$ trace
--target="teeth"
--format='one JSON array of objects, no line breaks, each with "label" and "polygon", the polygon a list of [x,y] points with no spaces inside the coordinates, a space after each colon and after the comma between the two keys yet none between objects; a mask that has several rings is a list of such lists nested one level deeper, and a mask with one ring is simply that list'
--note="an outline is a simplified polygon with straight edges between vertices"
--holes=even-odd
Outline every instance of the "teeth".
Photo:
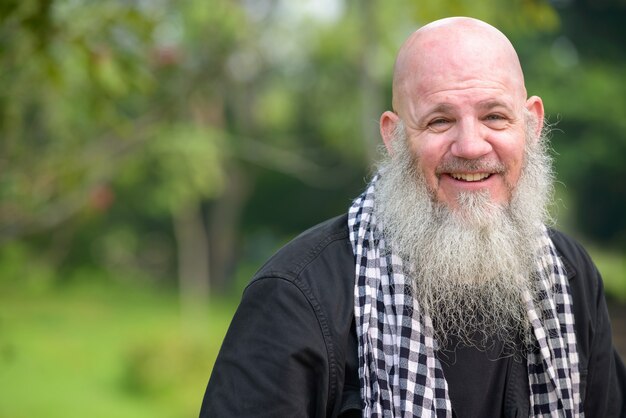
[{"label": "teeth", "polygon": [[470,182],[479,181],[489,177],[490,173],[451,173],[450,175],[454,178],[458,180],[461,180]]}]

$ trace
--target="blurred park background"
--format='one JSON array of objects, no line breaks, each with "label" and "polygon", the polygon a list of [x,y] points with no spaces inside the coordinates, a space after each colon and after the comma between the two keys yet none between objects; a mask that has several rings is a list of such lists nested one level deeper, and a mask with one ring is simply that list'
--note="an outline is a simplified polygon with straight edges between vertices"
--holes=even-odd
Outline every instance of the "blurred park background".
[{"label": "blurred park background", "polygon": [[378,115],[390,106],[391,74],[395,52],[409,33],[430,20],[453,15],[472,15],[500,27],[516,45],[526,73],[529,94],[542,95],[553,130],[552,141],[559,180],[554,208],[559,227],[583,241],[597,262],[616,313],[626,301],[626,3],[622,0],[434,0],[412,1],[354,0],[0,0],[0,394],[0,417],[195,417],[217,352],[244,285],[268,256],[299,232],[331,216],[341,214],[366,183],[378,154]]}]

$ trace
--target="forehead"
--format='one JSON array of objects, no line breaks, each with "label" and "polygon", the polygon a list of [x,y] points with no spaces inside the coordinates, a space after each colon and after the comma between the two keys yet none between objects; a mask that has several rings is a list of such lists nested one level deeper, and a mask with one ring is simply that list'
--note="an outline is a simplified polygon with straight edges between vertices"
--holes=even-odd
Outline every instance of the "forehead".
[{"label": "forehead", "polygon": [[406,42],[399,54],[394,75],[394,105],[407,101],[426,101],[436,96],[439,101],[447,93],[473,92],[493,99],[499,98],[524,101],[526,95],[521,67],[514,49],[506,37],[494,29],[456,27],[456,26],[427,30],[423,33],[417,32]]},{"label": "forehead", "polygon": [[432,72],[421,76],[417,74],[407,80],[399,91],[400,97],[399,103],[400,109],[396,109],[401,117],[409,119],[420,118],[427,113],[437,112],[448,113],[455,113],[468,110],[481,112],[501,108],[514,112],[520,111],[524,103],[524,94],[507,74],[487,74],[483,72],[478,74],[484,75],[480,78],[473,76],[465,76],[461,73],[441,72]]},{"label": "forehead", "polygon": [[523,103],[523,96],[513,83],[505,78],[455,78],[438,74],[433,76],[417,77],[414,83],[407,82],[401,92],[406,96],[406,100],[418,106],[426,106],[439,105],[450,107],[468,105],[482,109],[492,107],[498,104],[506,105],[510,107],[517,107]]},{"label": "forehead", "polygon": [[502,58],[478,53],[473,57],[456,57],[452,55],[432,55],[428,57],[421,57],[414,63],[414,71],[408,71],[400,88],[401,93],[425,99],[439,93],[445,95],[446,92],[470,93],[496,96],[518,96],[523,100],[523,83],[508,67]]}]

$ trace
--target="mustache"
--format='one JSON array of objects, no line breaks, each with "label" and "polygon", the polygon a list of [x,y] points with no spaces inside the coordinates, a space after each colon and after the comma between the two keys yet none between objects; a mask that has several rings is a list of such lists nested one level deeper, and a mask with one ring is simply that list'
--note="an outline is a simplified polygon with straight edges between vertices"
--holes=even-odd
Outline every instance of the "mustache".
[{"label": "mustache", "polygon": [[465,172],[486,172],[494,174],[503,174],[507,172],[507,167],[502,162],[491,160],[484,158],[470,160],[457,157],[449,157],[440,163],[434,172],[438,175],[446,173]]}]

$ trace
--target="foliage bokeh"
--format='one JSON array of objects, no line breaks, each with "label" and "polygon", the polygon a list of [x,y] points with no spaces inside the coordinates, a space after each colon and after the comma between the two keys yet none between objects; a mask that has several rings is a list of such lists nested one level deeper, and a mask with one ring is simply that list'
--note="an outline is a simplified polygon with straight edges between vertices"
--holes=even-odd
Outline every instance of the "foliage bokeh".
[{"label": "foliage bokeh", "polygon": [[[559,180],[556,213],[561,227],[592,246],[612,296],[626,301],[626,221],[621,208],[626,205],[625,168],[621,161],[626,152],[626,85],[623,81],[626,68],[626,10],[621,2],[557,1],[427,1],[335,0],[291,2],[284,0],[160,0],[156,1],[8,0],[0,3],[0,293],[0,360],[11,366],[14,378],[27,352],[37,352],[51,361],[62,351],[85,354],[73,346],[95,351],[96,341],[109,338],[117,357],[106,357],[115,374],[84,368],[120,391],[109,402],[119,402],[120,415],[141,416],[145,399],[168,398],[167,416],[193,415],[198,405],[178,393],[191,385],[200,391],[210,371],[192,367],[192,363],[213,358],[233,306],[218,304],[238,294],[253,272],[276,248],[302,230],[330,216],[342,213],[362,188],[378,155],[378,115],[389,106],[393,57],[404,38],[423,23],[449,15],[472,15],[500,27],[515,43],[525,70],[529,93],[543,96],[550,122],[555,124],[552,137]],[[0,415],[22,416],[41,415],[45,405],[28,409],[16,394],[13,403],[0,400]],[[165,321],[161,332],[140,336],[150,314]],[[100,309],[99,317],[84,316],[84,299]],[[35,349],[40,344],[54,346],[48,357]],[[13,389],[38,373],[31,368]],[[64,323],[75,333],[63,337]],[[81,385],[67,377],[68,389]],[[68,399],[52,403],[63,410]],[[180,388],[171,381],[179,378],[186,382]],[[61,355],[63,367],[72,362]]]}]

